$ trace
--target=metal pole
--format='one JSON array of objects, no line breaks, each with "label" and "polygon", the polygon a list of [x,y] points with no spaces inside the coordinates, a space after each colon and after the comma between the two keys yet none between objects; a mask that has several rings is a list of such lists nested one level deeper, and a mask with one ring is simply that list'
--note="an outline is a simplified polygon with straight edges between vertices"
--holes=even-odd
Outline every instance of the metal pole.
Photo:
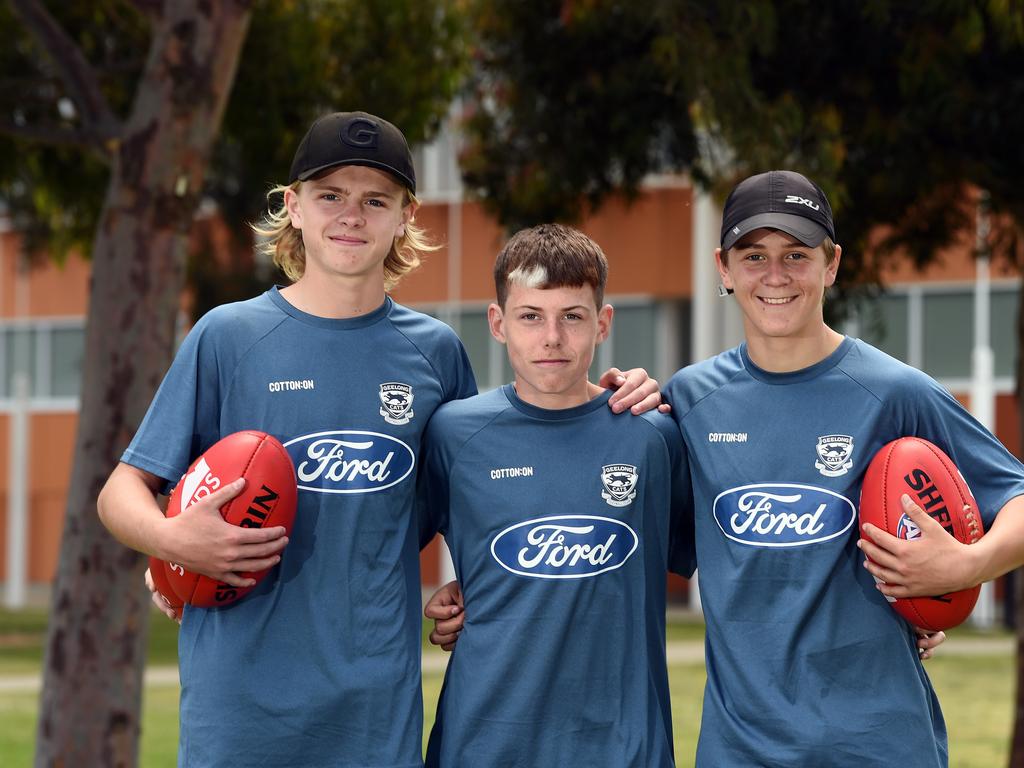
[{"label": "metal pole", "polygon": [[[995,432],[994,356],[990,342],[990,288],[988,235],[990,230],[989,214],[990,200],[988,191],[982,190],[978,198],[975,253],[976,275],[974,289],[974,346],[972,352],[972,378],[970,396],[971,412],[986,429]],[[993,583],[989,582],[982,585],[980,596],[971,617],[971,622],[977,627],[990,628],[995,625],[995,600]]]}]

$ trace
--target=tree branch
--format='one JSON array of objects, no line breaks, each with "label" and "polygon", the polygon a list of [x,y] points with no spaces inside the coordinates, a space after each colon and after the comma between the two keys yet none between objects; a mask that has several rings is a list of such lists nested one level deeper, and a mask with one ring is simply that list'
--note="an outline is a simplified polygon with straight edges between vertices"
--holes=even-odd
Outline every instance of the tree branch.
[{"label": "tree branch", "polygon": [[76,131],[54,124],[41,125],[34,123],[30,125],[19,124],[6,119],[0,118],[0,134],[36,141],[48,144],[76,146],[92,149],[104,148],[104,154],[108,155],[102,139],[86,131]]},{"label": "tree branch", "polygon": [[47,10],[38,0],[11,0],[11,5],[39,44],[55,63],[61,80],[75,104],[85,129],[79,135],[90,140],[101,145],[104,139],[116,137],[120,134],[122,126],[103,95],[93,69],[76,44]]}]

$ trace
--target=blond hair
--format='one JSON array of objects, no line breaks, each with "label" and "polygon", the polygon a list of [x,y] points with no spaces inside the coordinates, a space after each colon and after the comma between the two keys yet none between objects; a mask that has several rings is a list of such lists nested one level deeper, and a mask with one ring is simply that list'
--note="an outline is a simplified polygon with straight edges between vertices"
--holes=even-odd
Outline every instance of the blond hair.
[{"label": "blond hair", "polygon": [[[267,197],[270,204],[266,215],[260,222],[250,224],[253,231],[260,239],[256,246],[259,252],[271,257],[274,263],[290,281],[296,282],[304,275],[306,261],[306,255],[301,231],[292,226],[287,207],[284,203],[285,192],[290,189],[297,195],[303,182],[297,181],[290,185],[277,185],[268,192]],[[395,287],[404,276],[420,266],[425,255],[442,247],[430,240],[425,229],[415,224],[411,218],[405,226],[403,235],[395,240],[384,262],[384,287],[387,292]],[[403,208],[409,205],[418,205],[419,201],[412,192],[404,188]],[[279,194],[282,200],[280,206],[275,208],[272,199]]]}]

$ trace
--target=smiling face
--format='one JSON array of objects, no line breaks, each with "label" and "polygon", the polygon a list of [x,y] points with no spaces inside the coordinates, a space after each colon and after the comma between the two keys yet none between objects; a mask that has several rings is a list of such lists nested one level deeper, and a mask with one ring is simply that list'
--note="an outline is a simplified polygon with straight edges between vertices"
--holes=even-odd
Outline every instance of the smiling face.
[{"label": "smiling face", "polygon": [[503,307],[492,303],[488,310],[488,320],[493,337],[506,345],[510,362],[515,374],[516,393],[526,402],[546,409],[563,409],[586,403],[592,395],[588,374],[596,346],[607,338],[613,312],[609,304],[598,309],[593,286],[545,288],[531,287],[511,281]]},{"label": "smiling face", "polygon": [[787,233],[770,229],[758,229],[744,236],[723,256],[720,249],[716,253],[716,260],[723,286],[732,290],[743,314],[745,333],[750,350],[767,349],[778,350],[781,345],[818,342],[832,333],[824,323],[822,304],[825,290],[835,282],[841,251],[837,245],[835,256],[829,260],[822,245],[812,248],[805,245]]},{"label": "smiling face", "polygon": [[339,167],[320,177],[300,184],[298,190],[288,189],[285,195],[285,203],[293,227],[301,230],[306,260],[304,277],[318,278],[331,277],[362,281],[383,281],[383,265],[397,237],[401,236],[413,212],[413,205],[407,205],[405,188],[387,173],[366,166],[351,165]]}]

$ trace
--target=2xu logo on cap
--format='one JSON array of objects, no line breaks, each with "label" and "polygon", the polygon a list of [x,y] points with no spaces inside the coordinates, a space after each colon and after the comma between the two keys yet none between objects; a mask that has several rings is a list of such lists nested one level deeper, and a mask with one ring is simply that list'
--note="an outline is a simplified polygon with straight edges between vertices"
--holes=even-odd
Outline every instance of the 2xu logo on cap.
[{"label": "2xu logo on cap", "polygon": [[348,122],[341,132],[341,138],[344,143],[357,148],[377,148],[380,130],[377,124],[365,118],[354,118]]},{"label": "2xu logo on cap", "polygon": [[415,457],[411,448],[405,443],[388,435],[366,431],[341,430],[316,433],[295,438],[284,444],[295,465],[298,488],[306,491],[341,494],[374,492],[395,486],[410,476],[415,465]]},{"label": "2xu logo on cap", "polygon": [[597,516],[578,515],[544,517],[515,524],[503,530],[491,541],[491,555],[505,569],[515,574],[537,578],[560,579],[586,578],[620,568],[638,547],[638,536],[626,523],[610,518]]},{"label": "2xu logo on cap", "polygon": [[851,527],[856,516],[856,506],[847,498],[830,490],[807,485],[789,484],[754,484],[723,491],[714,501],[713,516],[727,538],[743,544],[764,547],[797,547],[825,541],[838,537]]}]

